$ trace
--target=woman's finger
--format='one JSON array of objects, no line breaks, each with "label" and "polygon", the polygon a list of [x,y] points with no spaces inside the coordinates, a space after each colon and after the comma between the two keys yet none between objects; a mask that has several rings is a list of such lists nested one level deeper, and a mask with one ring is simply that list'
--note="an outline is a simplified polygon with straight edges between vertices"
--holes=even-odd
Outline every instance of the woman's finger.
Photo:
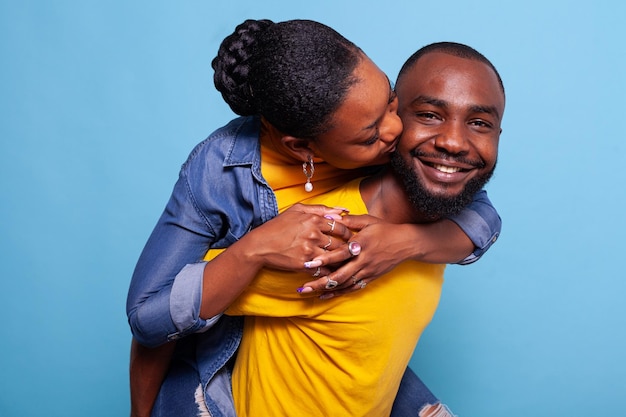
[{"label": "woman's finger", "polygon": [[347,214],[349,212],[347,209],[339,207],[330,207],[322,205],[310,205],[297,203],[285,211],[296,211],[304,213],[313,214],[320,216],[320,217],[329,216],[336,219],[340,219],[343,214]]},{"label": "woman's finger", "polygon": [[341,218],[342,223],[355,232],[357,232],[364,228],[373,224],[380,223],[382,219],[369,215],[346,215]]},{"label": "woman's finger", "polygon": [[335,248],[336,244],[331,244],[331,250],[329,250],[311,260],[304,263],[304,267],[308,269],[313,268],[320,266],[337,265],[353,257],[348,244],[344,243],[339,246]]},{"label": "woman's finger", "polygon": [[324,217],[326,224],[321,226],[320,230],[321,232],[335,237],[344,241],[348,241],[353,234],[351,230],[345,225],[342,222],[324,215]]},{"label": "woman's finger", "polygon": [[[336,271],[328,271],[328,273],[323,275],[319,275],[319,278],[305,283],[298,289],[298,292],[304,294],[314,292],[322,292],[335,291],[350,287],[360,280],[357,276],[358,272],[351,267],[349,268],[342,268]],[[324,267],[319,266],[317,267],[307,269],[310,271],[317,271],[317,268],[324,270]]]},{"label": "woman's finger", "polygon": [[334,291],[322,293],[319,297],[320,299],[325,300],[352,293],[352,292],[364,290],[368,284],[368,280],[365,279],[361,280],[357,280],[355,283],[343,288]]}]

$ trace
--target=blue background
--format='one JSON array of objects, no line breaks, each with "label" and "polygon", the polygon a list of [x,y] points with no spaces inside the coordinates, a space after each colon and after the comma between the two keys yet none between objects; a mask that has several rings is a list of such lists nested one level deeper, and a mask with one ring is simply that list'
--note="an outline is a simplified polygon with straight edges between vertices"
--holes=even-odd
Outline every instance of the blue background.
[{"label": "blue background", "polygon": [[481,262],[468,267],[449,267],[440,308],[418,347],[412,365],[429,385],[459,416],[549,416],[623,415],[626,404],[626,315],[623,261],[625,156],[624,138],[626,53],[625,2],[539,1],[510,2],[320,1],[297,4],[292,1],[19,1],[1,0],[0,5],[0,278],[0,313],[4,320],[0,342],[0,416],[125,416],[129,408],[127,373],[130,336],[124,311],[126,291],[136,259],[168,197],[180,165],[194,145],[232,116],[213,87],[210,63],[221,40],[246,18],[310,18],[329,24],[360,45],[393,80],[405,59],[417,48],[433,41],[450,40],[471,44],[491,59],[500,70],[508,92],[497,174],[487,188],[504,221],[502,237]]}]

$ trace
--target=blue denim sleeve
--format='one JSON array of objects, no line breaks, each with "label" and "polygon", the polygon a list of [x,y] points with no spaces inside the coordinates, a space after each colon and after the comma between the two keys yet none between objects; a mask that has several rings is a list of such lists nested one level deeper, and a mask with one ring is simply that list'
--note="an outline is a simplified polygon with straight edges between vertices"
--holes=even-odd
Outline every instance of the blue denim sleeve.
[{"label": "blue denim sleeve", "polygon": [[[214,240],[215,234],[194,203],[186,176],[182,170],[166,208],[158,221],[141,254],[132,277],[127,299],[127,313],[130,326],[134,337],[143,345],[153,347],[201,330],[211,324],[199,317],[202,278],[204,263],[199,263]],[[196,264],[192,267],[182,269],[188,264]]]},{"label": "blue denim sleeve", "polygon": [[472,203],[457,215],[450,218],[450,220],[454,221],[467,235],[471,239],[475,246],[474,252],[457,264],[466,265],[475,262],[483,256],[500,235],[501,229],[501,218],[489,199],[485,190],[482,190],[475,195]]}]

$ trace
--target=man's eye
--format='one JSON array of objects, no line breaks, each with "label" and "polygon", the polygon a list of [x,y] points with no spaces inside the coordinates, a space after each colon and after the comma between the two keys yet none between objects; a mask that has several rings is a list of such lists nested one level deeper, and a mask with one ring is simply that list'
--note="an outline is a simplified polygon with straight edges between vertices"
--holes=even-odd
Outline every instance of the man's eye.
[{"label": "man's eye", "polygon": [[437,117],[434,113],[428,112],[419,112],[415,114],[417,115],[415,116],[426,119],[436,119]]},{"label": "man's eye", "polygon": [[469,123],[472,125],[479,128],[488,128],[492,127],[492,124],[483,120],[477,119],[478,120],[473,120]]}]

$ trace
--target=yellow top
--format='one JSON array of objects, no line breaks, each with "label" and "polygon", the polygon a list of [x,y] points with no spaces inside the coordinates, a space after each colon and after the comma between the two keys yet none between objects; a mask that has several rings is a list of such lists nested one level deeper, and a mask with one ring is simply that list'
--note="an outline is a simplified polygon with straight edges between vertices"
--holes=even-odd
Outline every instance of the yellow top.
[{"label": "yellow top", "polygon": [[[411,261],[402,263],[391,272],[371,283],[362,291],[328,300],[298,294],[295,289],[311,279],[311,275],[265,269],[260,272],[250,286],[225,313],[231,315],[246,315],[243,336],[232,376],[233,392],[238,417],[267,416],[277,417],[348,416],[367,416],[378,417],[389,415],[401,379],[421,333],[431,320],[439,300],[445,265],[425,264]],[[305,203],[347,207],[354,214],[368,213],[359,193],[359,179],[331,192],[310,199]],[[285,209],[284,201],[295,202],[292,192],[278,193],[279,206]],[[267,179],[276,177],[276,172],[265,158],[263,174]],[[222,251],[210,250],[206,259],[211,259]],[[283,188],[299,192],[297,186]],[[298,186],[303,189],[301,179]]]}]

